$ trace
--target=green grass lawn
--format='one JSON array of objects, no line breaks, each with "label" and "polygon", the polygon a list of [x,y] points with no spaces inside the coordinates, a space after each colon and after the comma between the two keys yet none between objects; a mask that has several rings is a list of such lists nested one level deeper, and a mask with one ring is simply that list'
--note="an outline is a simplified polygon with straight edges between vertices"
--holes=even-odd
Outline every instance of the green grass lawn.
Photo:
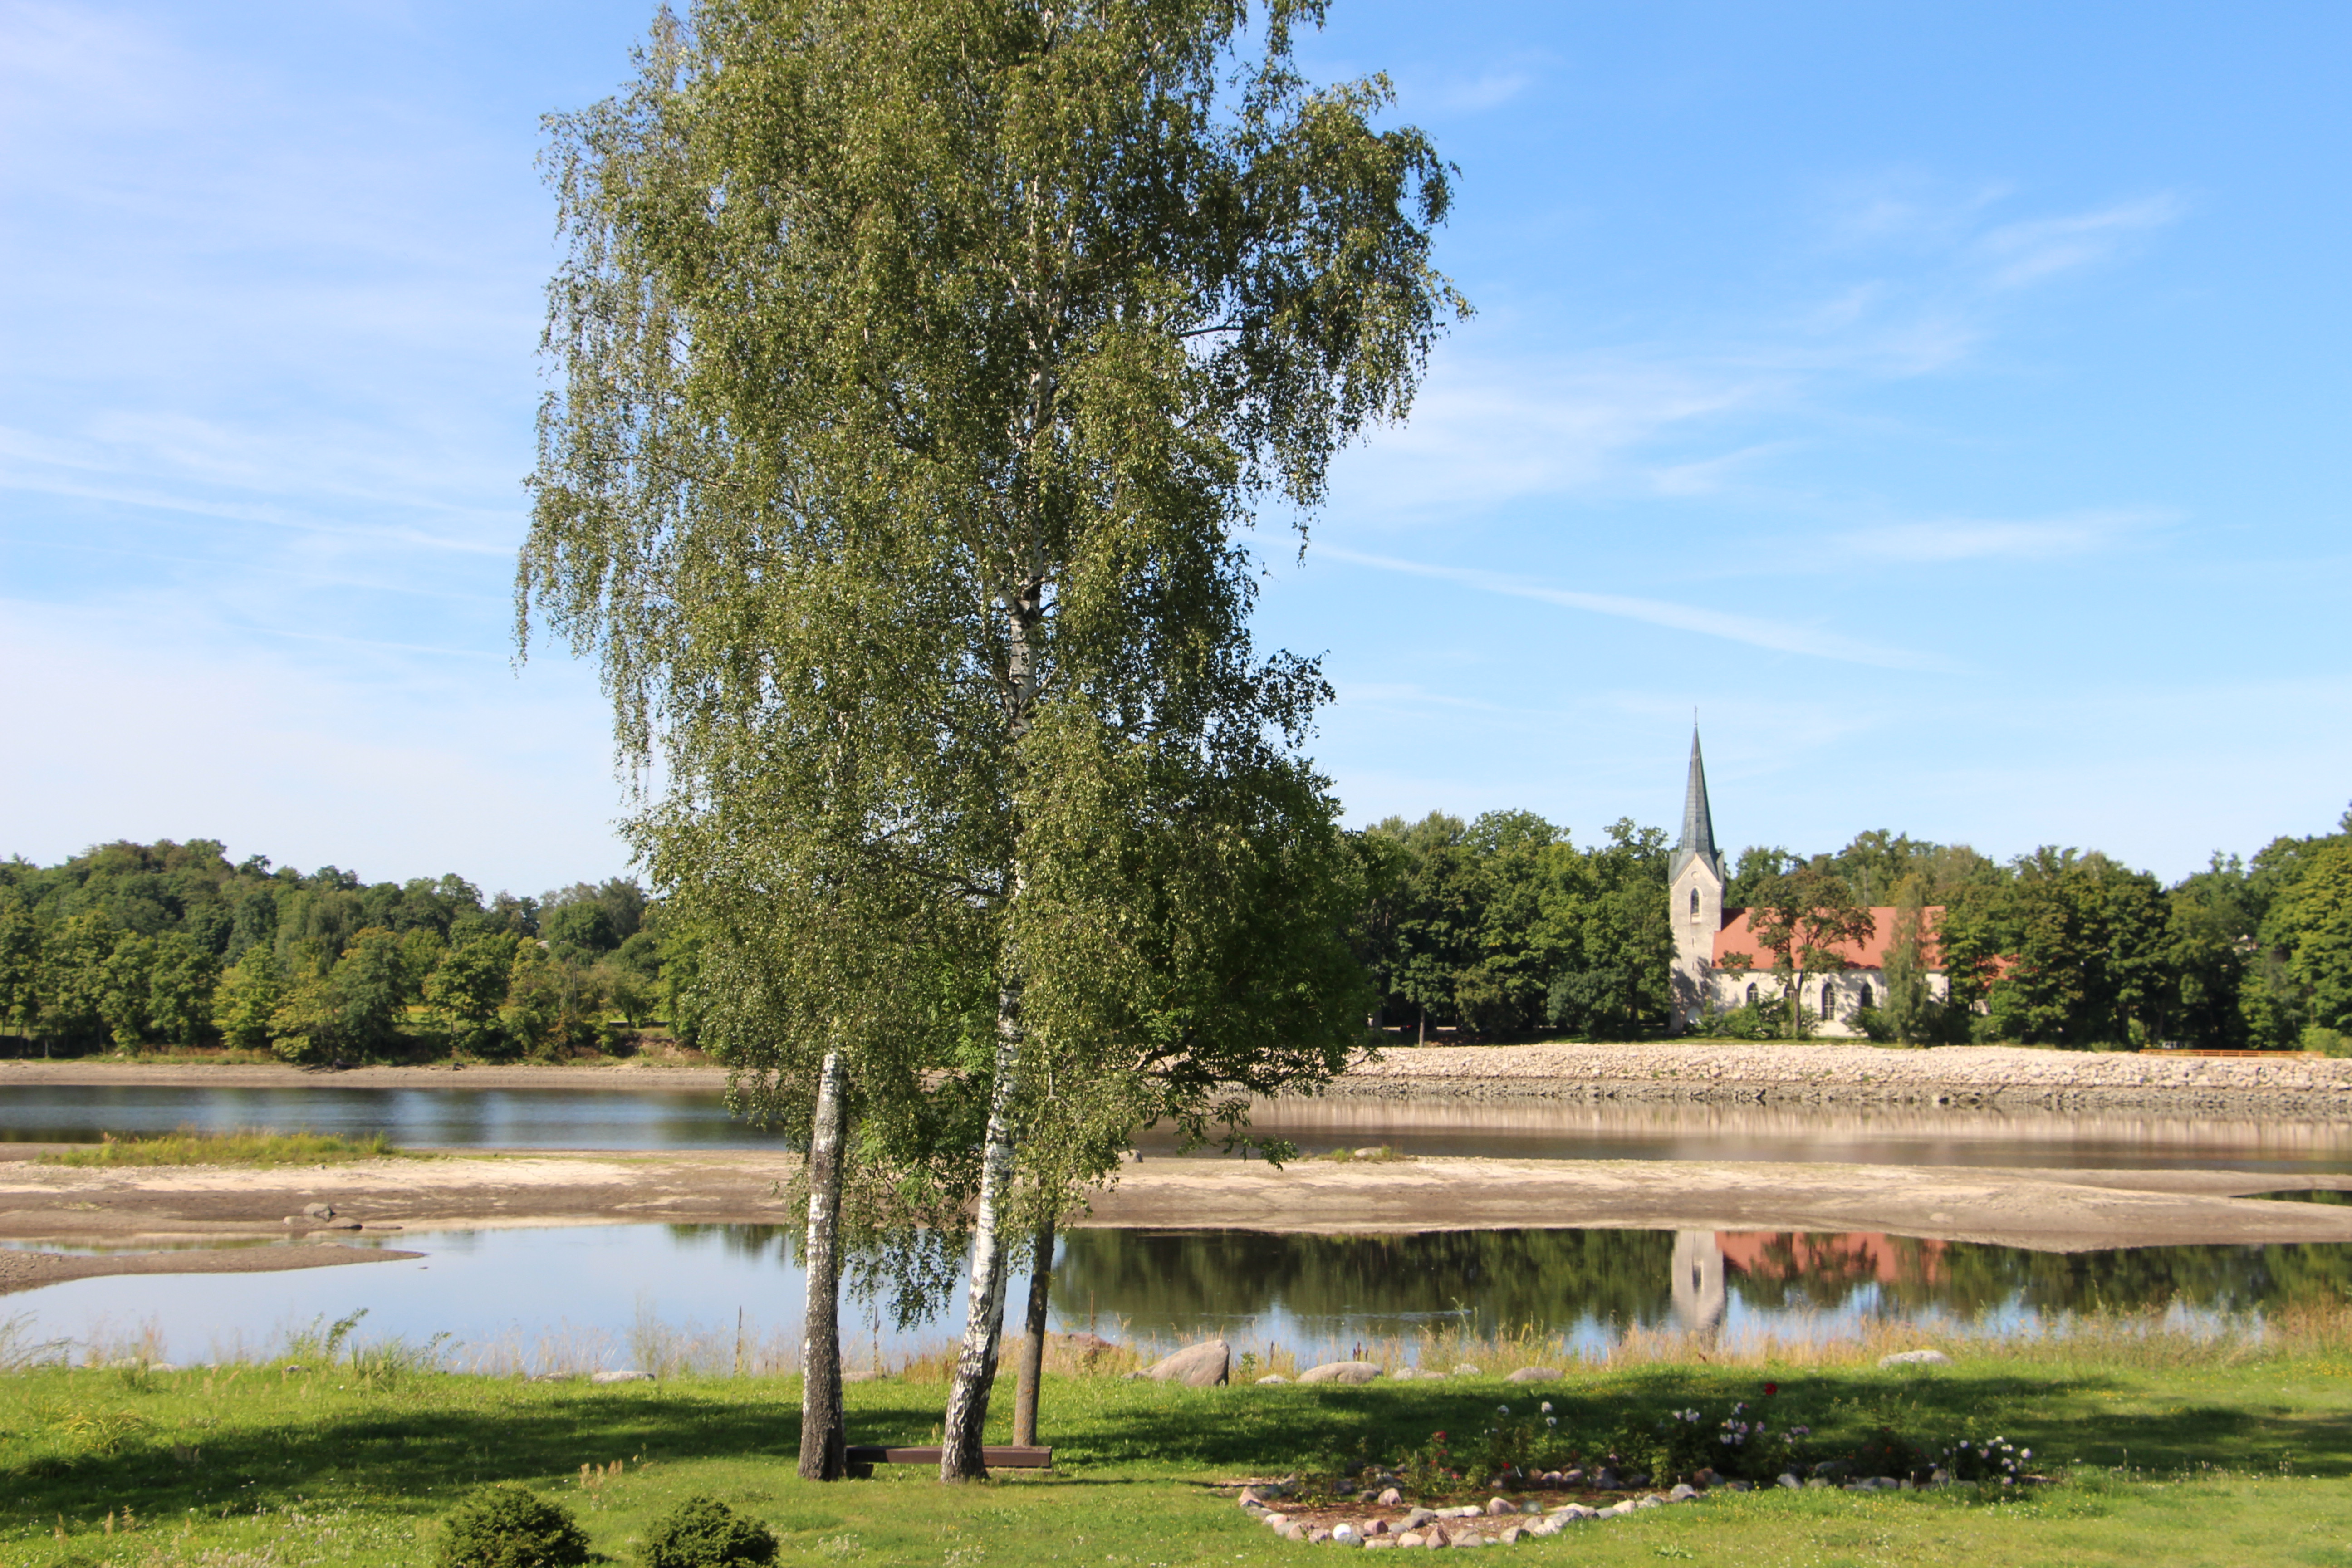
[{"label": "green grass lawn", "polygon": [[[1548,1396],[1569,1431],[1601,1431],[1687,1404],[1715,1411],[1777,1379],[1776,1413],[1811,1423],[1825,1453],[1883,1424],[1928,1444],[1964,1435],[2011,1436],[2063,1480],[1993,1504],[1968,1489],[1862,1495],[1839,1491],[1726,1493],[1508,1549],[1540,1562],[1793,1564],[2352,1564],[2352,1356],[2313,1344],[2291,1353],[2164,1357],[2144,1349],[1989,1354],[1943,1368],[1632,1366],[1534,1390],[1484,1378],[1447,1384],[1191,1390],[1106,1378],[1049,1378],[1044,1404],[1055,1474],[943,1489],[928,1472],[883,1469],[874,1480],[811,1486],[795,1479],[797,1381],[719,1378],[600,1386],[400,1371],[398,1357],[294,1373],[269,1365],[163,1373],[41,1368],[0,1374],[0,1564],[418,1564],[430,1559],[436,1517],[479,1481],[520,1479],[574,1508],[600,1554],[625,1563],[652,1520],[688,1494],[706,1491],[767,1521],[782,1542],[782,1562],[951,1564],[1273,1563],[1330,1549],[1285,1543],[1248,1520],[1213,1483],[1311,1468],[1421,1445],[1433,1429],[1465,1435]],[[938,1382],[887,1379],[849,1388],[853,1441],[919,1443],[934,1439],[944,1392]]]}]

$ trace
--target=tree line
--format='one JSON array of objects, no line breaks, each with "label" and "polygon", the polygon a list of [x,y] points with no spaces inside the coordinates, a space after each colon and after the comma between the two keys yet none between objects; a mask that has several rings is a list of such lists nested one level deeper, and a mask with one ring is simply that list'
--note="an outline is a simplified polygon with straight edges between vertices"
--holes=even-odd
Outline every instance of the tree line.
[{"label": "tree line", "polygon": [[[257,855],[233,865],[217,841],[100,845],[54,867],[0,861],[0,1026],[53,1051],[228,1045],[303,1060],[395,1058],[460,1051],[481,1059],[551,1059],[599,1044],[613,1026],[661,1020],[689,1045],[701,1037],[700,940],[632,879],[578,884],[534,898],[481,891],[460,876],[371,883],[331,865],[307,874]],[[1801,979],[1805,921],[1827,931],[1840,912],[1894,907],[1886,989],[1859,1021],[1884,1039],[2339,1050],[2352,1031],[2352,811],[2334,834],[2279,837],[2248,858],[2225,855],[2170,887],[2100,852],[2046,847],[2002,864],[1968,848],[1874,829],[1831,855],[1753,847],[1738,856],[1724,902],[1769,936],[1775,918],[1794,933],[1786,965]],[[1652,1037],[1670,1021],[1666,834],[1621,819],[1590,849],[1535,813],[1388,819],[1347,837],[1357,878],[1346,931],[1377,1026],[1416,1038]],[[1768,1003],[1712,1016],[1709,1030],[1736,1037],[1783,1033],[1787,1015]],[[1948,999],[1931,996],[1918,976],[1938,963],[1951,982]],[[1767,951],[1749,957],[1759,972],[1777,967]]]},{"label": "tree line", "polygon": [[110,843],[46,868],[16,857],[0,865],[0,1023],[46,1051],[228,1045],[301,1062],[399,1058],[460,1051],[480,1058],[554,1058],[601,1043],[608,1026],[663,1015],[693,1029],[694,943],[668,931],[639,884],[623,878],[553,890],[541,897],[490,896],[459,876],[372,883],[331,865],[307,874],[257,855],[233,865],[216,840]]},{"label": "tree line", "polygon": [[[1835,946],[1876,935],[1891,939],[1885,984],[1858,1021],[1874,1037],[1920,1042],[1995,1040],[2073,1047],[2101,1045],[2341,1050],[2352,1030],[2352,811],[2331,835],[2278,837],[2248,858],[2216,853],[2207,868],[2170,886],[2100,851],[2043,847],[2002,864],[1974,850],[1878,829],[1862,834],[1838,852],[1802,856],[1779,847],[1748,847],[1735,859],[1724,907],[1749,911],[1759,951],[1729,956],[1734,967],[1777,974],[1786,994],[1843,964]],[[1392,817],[1359,836],[1370,890],[1350,934],[1380,1001],[1378,1020],[1394,1035],[1509,1039],[1561,1034],[1591,1038],[1643,1038],[1668,1027],[1673,942],[1665,887],[1671,855],[1664,832],[1620,820],[1589,850],[1534,813],[1506,810],[1467,821],[1438,812],[1412,824]],[[1802,1013],[1778,993],[1709,1017],[1708,1030],[1738,1037],[1786,1034]],[[1949,994],[1933,995],[1927,976],[1940,968]]]}]

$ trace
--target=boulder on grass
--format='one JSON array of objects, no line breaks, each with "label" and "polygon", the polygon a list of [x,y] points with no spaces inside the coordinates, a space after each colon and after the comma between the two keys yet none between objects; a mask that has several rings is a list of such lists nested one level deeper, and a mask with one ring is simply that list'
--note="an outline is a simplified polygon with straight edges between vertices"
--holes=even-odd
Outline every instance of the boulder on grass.
[{"label": "boulder on grass", "polygon": [[1174,1352],[1147,1370],[1146,1375],[1154,1381],[1173,1382],[1195,1388],[1226,1384],[1229,1379],[1231,1353],[1229,1342],[1221,1338],[1200,1342]]},{"label": "boulder on grass", "polygon": [[1377,1364],[1366,1362],[1340,1362],[1316,1366],[1300,1373],[1297,1381],[1301,1384],[1334,1383],[1354,1384],[1365,1384],[1383,1376],[1382,1369]]},{"label": "boulder on grass", "polygon": [[1540,1382],[1559,1382],[1564,1375],[1559,1370],[1542,1367],[1525,1367],[1508,1373],[1505,1382],[1521,1384]]},{"label": "boulder on grass", "polygon": [[1950,1363],[1950,1358],[1942,1352],[1931,1349],[1921,1349],[1882,1356],[1877,1364],[1882,1368],[1924,1365],[1946,1365]]}]

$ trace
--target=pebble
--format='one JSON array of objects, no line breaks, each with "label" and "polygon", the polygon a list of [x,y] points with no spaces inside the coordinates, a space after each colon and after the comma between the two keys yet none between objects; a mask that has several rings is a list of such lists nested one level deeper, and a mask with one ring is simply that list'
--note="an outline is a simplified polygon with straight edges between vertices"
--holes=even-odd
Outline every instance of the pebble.
[{"label": "pebble", "polygon": [[1395,1488],[1391,1487],[1381,1491],[1375,1500],[1379,1507],[1399,1507],[1403,1503],[1401,1492]]},{"label": "pebble", "polygon": [[1520,1526],[1513,1525],[1506,1528],[1497,1538],[1498,1543],[1504,1545],[1515,1545],[1528,1533],[1528,1530]]},{"label": "pebble", "polygon": [[1426,1544],[1426,1537],[1418,1530],[1408,1530],[1397,1535],[1394,1539],[1395,1545],[1400,1548],[1412,1548],[1422,1547]]},{"label": "pebble", "polygon": [[1279,1532],[1287,1526],[1290,1521],[1286,1514],[1277,1511],[1267,1511],[1262,1518],[1262,1522],[1273,1531]]},{"label": "pebble", "polygon": [[1363,1534],[1357,1525],[1344,1521],[1334,1526],[1329,1532],[1328,1538],[1333,1544],[1347,1545],[1360,1545],[1364,1539]]},{"label": "pebble", "polygon": [[1416,1530],[1440,1517],[1437,1512],[1425,1507],[1417,1506],[1409,1512],[1402,1524],[1404,1530]]},{"label": "pebble", "polygon": [[1490,1500],[1486,1506],[1485,1512],[1491,1516],[1499,1516],[1517,1513],[1519,1510],[1508,1500],[1502,1497],[1496,1497]]},{"label": "pebble", "polygon": [[1670,1502],[1680,1502],[1691,1500],[1701,1495],[1697,1489],[1685,1483],[1677,1483],[1667,1495],[1666,1500]]}]

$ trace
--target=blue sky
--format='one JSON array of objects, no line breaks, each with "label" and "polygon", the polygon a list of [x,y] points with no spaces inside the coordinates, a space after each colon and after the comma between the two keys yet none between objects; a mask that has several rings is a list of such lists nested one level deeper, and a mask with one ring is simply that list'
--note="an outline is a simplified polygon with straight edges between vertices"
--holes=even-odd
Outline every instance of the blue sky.
[{"label": "blue sky", "polygon": [[[2348,567],[2352,12],[2336,4],[1374,5],[1342,1],[1301,52],[1320,79],[1383,69],[1462,176],[1439,260],[1479,308],[1438,354],[1412,419],[1346,456],[1302,565],[1270,519],[1261,639],[1321,656],[1340,695],[1314,745],[1354,820],[1525,806],[1591,840],[1610,820],[1674,821],[1693,709],[1704,726],[1718,831],[1727,842],[1829,849],[1875,826],[2013,856],[2043,842],[2099,847],[2174,879],[2210,853],[2331,827],[2352,797],[2352,651],[2341,606]],[[545,654],[512,668],[509,591],[529,468],[541,286],[554,258],[537,117],[611,91],[650,13],[640,4],[0,4],[0,848],[50,861],[98,839],[213,835],[244,853],[397,878],[451,870],[522,891],[620,870],[616,785],[593,672]]]}]

